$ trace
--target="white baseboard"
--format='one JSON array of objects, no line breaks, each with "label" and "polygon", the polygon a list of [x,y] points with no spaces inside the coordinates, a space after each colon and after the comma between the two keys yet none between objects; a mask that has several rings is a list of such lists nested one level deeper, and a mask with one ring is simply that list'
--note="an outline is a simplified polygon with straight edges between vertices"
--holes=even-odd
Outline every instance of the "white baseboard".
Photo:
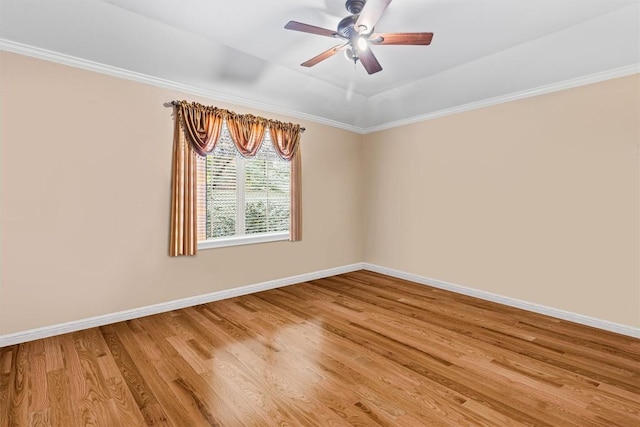
[{"label": "white baseboard", "polygon": [[413,274],[368,263],[363,263],[363,269],[433,287],[506,305],[564,320],[597,328],[633,337],[640,338],[640,329],[634,327],[616,323],[542,305],[496,294],[442,281]]},{"label": "white baseboard", "polygon": [[269,281],[211,293],[166,302],[94,317],[39,328],[0,336],[0,347],[7,346],[77,331],[165,312],[230,298],[295,284],[363,269],[362,262],[338,267]]},{"label": "white baseboard", "polygon": [[425,277],[368,263],[357,263],[353,264],[269,281],[162,303],[64,323],[0,336],[0,347],[16,344],[128,320],[239,296],[277,288],[363,269],[433,287],[498,303],[605,330],[633,337],[640,338],[640,329],[538,304],[499,295],[484,291]]}]

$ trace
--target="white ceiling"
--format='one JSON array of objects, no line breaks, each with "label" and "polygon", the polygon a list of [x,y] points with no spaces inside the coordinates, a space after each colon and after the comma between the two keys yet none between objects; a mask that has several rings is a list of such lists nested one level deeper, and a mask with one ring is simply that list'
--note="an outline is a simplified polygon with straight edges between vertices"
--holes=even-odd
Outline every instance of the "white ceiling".
[{"label": "white ceiling", "polygon": [[0,0],[0,48],[17,51],[34,47],[178,83],[191,89],[244,103],[365,132],[453,110],[461,106],[476,105],[558,85],[570,81],[588,81],[637,71],[640,60],[640,1],[631,0],[394,0],[375,28],[379,32],[431,32],[435,33],[431,46],[377,46],[373,48],[384,70],[369,76],[359,63],[356,67],[340,54],[308,69],[298,64],[337,44],[333,39],[283,29],[290,19],[335,30],[340,19],[348,15],[343,0],[281,0],[273,2],[262,0]]}]

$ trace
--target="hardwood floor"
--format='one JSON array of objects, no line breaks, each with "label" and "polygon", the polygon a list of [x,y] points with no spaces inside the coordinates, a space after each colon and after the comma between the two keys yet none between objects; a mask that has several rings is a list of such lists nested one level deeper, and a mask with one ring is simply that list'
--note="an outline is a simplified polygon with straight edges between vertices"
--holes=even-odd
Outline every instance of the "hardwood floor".
[{"label": "hardwood floor", "polygon": [[640,426],[640,340],[627,337],[368,272],[361,271],[23,344],[0,349],[0,426],[286,426],[441,426]]}]

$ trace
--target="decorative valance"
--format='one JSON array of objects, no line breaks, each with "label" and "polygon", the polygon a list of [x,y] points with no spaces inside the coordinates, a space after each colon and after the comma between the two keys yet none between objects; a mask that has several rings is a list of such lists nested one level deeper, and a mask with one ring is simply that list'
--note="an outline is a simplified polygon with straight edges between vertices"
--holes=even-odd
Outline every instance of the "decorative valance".
[{"label": "decorative valance", "polygon": [[262,143],[266,129],[269,128],[274,146],[279,155],[285,160],[290,161],[295,154],[303,128],[296,124],[282,122],[248,114],[243,115],[227,110],[209,106],[205,106],[194,102],[177,101],[173,103],[177,108],[178,118],[182,123],[194,150],[199,156],[205,156],[212,153],[220,136],[223,125],[225,121],[231,138],[239,152],[246,157],[253,157],[258,151]]},{"label": "decorative valance", "polygon": [[227,110],[185,101],[176,101],[171,104],[175,107],[175,125],[172,176],[172,197],[170,251],[170,256],[195,255],[197,250],[196,208],[197,202],[196,155],[203,157],[214,151],[225,122],[231,138],[239,153],[245,157],[252,157],[256,155],[264,139],[265,131],[269,129],[275,150],[285,160],[291,162],[291,178],[290,241],[301,241],[301,159],[299,141],[304,128],[292,123],[287,123],[247,114],[243,115]]}]

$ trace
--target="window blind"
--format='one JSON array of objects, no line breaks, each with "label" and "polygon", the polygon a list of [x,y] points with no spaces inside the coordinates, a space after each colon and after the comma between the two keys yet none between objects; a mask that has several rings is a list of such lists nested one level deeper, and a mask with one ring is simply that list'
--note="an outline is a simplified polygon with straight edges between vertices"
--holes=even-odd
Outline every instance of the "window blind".
[{"label": "window blind", "polygon": [[255,157],[245,158],[237,151],[225,125],[214,152],[206,157],[206,239],[225,237],[289,231],[290,205],[290,163],[281,159],[273,147],[268,130],[259,151]]},{"label": "window blind", "polygon": [[274,149],[270,139],[266,138],[256,156],[250,159],[245,159],[245,233],[249,234],[285,231],[289,230],[290,188],[290,164],[280,159]]}]

